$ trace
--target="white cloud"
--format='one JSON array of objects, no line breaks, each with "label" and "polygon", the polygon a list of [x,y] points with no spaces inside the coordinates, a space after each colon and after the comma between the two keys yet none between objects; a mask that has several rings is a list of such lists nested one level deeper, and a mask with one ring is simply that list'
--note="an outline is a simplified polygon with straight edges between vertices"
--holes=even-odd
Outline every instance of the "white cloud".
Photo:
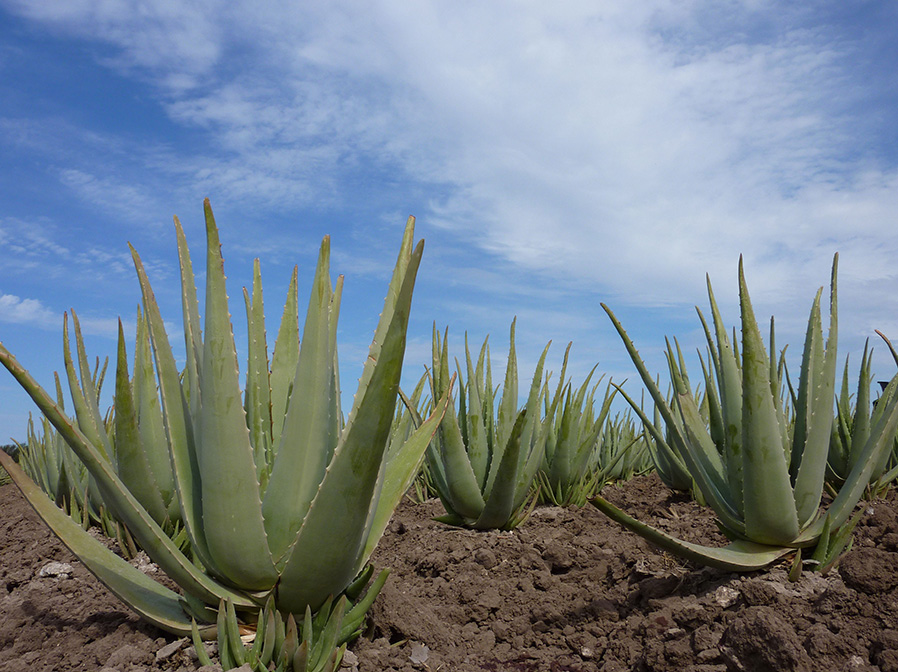
[{"label": "white cloud", "polygon": [[122,47],[120,56],[106,62],[126,70],[133,67],[152,70],[170,88],[184,88],[195,86],[202,75],[217,62],[220,56],[221,36],[218,17],[227,16],[226,3],[214,2],[187,3],[164,0],[148,3],[131,0],[106,0],[100,3],[89,0],[51,0],[44,2],[30,2],[26,0],[7,0],[7,4],[12,11],[51,26],[60,31],[92,39],[101,39]]},{"label": "white cloud", "polygon": [[[28,325],[47,330],[56,330],[61,328],[63,320],[63,315],[49,308],[38,299],[24,298],[11,294],[0,293],[0,322]],[[118,326],[118,320],[113,318],[91,317],[78,317],[83,335],[99,335],[109,337],[116,337]],[[123,324],[128,325],[130,321],[124,320]]]},{"label": "white cloud", "polygon": [[[154,166],[188,176],[191,186],[265,204],[282,198],[293,204],[346,199],[339,176],[361,165],[394,172],[399,179],[436,187],[431,213],[419,213],[422,224],[442,226],[464,245],[476,245],[527,275],[531,286],[540,289],[546,278],[613,303],[659,306],[704,303],[704,274],[709,271],[721,302],[733,308],[737,256],[743,253],[754,300],[799,332],[815,289],[827,283],[832,253],[841,250],[842,325],[857,338],[896,310],[894,260],[898,245],[898,169],[869,153],[871,121],[864,107],[865,83],[850,67],[851,37],[812,21],[784,2],[731,2],[724,10],[704,2],[601,3],[477,2],[335,2],[320,6],[286,3],[81,2],[12,3],[17,12],[84,38],[105,40],[119,48],[118,64],[138,69],[158,87],[159,100],[175,123],[204,130],[210,139],[205,156],[178,156]],[[123,184],[100,172],[74,169],[62,174],[68,185],[96,201]],[[130,198],[143,208],[140,192]]]},{"label": "white cloud", "polygon": [[30,324],[43,328],[51,328],[59,325],[59,316],[53,311],[44,306],[39,300],[24,298],[9,294],[0,294],[0,320],[13,323]]}]

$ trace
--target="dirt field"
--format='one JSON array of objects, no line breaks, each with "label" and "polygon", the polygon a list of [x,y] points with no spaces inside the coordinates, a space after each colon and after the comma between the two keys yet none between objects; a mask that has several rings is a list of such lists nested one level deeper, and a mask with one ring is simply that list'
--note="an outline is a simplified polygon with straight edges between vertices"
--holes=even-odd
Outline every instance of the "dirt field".
[{"label": "dirt field", "polygon": [[[343,669],[365,672],[418,671],[569,671],[676,670],[680,672],[768,671],[772,670],[898,672],[898,500],[893,490],[887,499],[869,503],[857,531],[854,549],[826,578],[806,571],[798,583],[789,583],[784,568],[742,576],[686,565],[658,552],[593,509],[538,508],[525,524],[513,532],[475,532],[446,527],[429,519],[441,512],[439,502],[403,502],[373,558],[377,568],[392,567],[391,576],[372,610],[368,634],[351,645]],[[197,669],[188,644],[142,623],[100,585],[37,519],[13,485],[0,486],[0,672],[26,670],[136,672]],[[604,495],[636,516],[696,541],[723,543],[710,514],[681,495],[671,494],[654,475],[605,488]],[[41,576],[53,562],[69,564],[60,574]]]}]

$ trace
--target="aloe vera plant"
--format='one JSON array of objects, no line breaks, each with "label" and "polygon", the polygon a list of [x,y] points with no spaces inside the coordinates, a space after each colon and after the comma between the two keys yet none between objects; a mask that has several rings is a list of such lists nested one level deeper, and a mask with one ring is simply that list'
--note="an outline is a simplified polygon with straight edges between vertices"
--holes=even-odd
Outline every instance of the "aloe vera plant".
[{"label": "aloe vera plant", "polygon": [[[827,480],[836,488],[841,486],[861,456],[861,452],[871,430],[878,422],[882,414],[888,407],[888,398],[882,395],[875,405],[871,404],[870,390],[872,381],[871,362],[872,352],[866,343],[860,363],[856,393],[851,395],[848,380],[848,362],[846,358],[840,391],[837,397],[836,410],[830,442],[827,472]],[[893,479],[887,477],[890,460],[894,454],[895,442],[891,449],[885,452],[872,471],[870,478],[871,488],[876,489]]]},{"label": "aloe vera plant", "polygon": [[[414,219],[408,221],[384,306],[347,420],[341,412],[336,343],[342,277],[332,286],[329,275],[329,237],[322,241],[300,348],[295,271],[270,364],[266,341],[259,266],[255,267],[253,288],[246,296],[249,341],[245,393],[241,393],[236,352],[229,315],[218,232],[208,199],[204,206],[207,238],[205,320],[201,327],[191,259],[180,223],[175,219],[181,275],[187,367],[179,371],[150,283],[137,252],[131,248],[143,299],[144,328],[138,328],[138,351],[151,352],[155,380],[149,380],[149,359],[137,359],[147,368],[141,385],[129,376],[120,338],[113,423],[100,427],[90,394],[78,399],[77,391],[89,388],[70,374],[77,415],[73,421],[1,344],[0,358],[89,471],[105,501],[157,565],[182,589],[182,596],[145,576],[82,531],[6,456],[0,461],[39,514],[95,575],[142,617],[169,632],[188,636],[195,620],[204,636],[215,635],[218,605],[228,600],[242,620],[253,624],[269,598],[279,612],[303,615],[308,607],[314,612],[340,594],[361,595],[357,577],[371,578],[366,564],[400,498],[411,483],[448,402],[448,393],[434,405],[434,413],[400,444],[387,451],[401,371],[413,288],[424,242],[413,245]],[[181,552],[113,466],[106,443],[111,431],[116,449],[149,455],[147,443],[161,442],[172,469],[179,510],[197,562]],[[355,632],[381,581],[362,600],[346,610],[341,632]],[[157,387],[164,432],[146,425],[157,413],[145,413],[139,396]]]},{"label": "aloe vera plant", "polygon": [[720,407],[711,409],[709,424],[704,421],[688,383],[682,361],[668,344],[667,357],[675,392],[674,403],[668,404],[619,321],[605,306],[660,413],[674,443],[704,500],[716,511],[720,525],[732,542],[724,548],[710,548],[679,540],[639,522],[598,496],[592,503],[600,510],[668,551],[705,564],[738,571],[762,568],[795,549],[817,544],[825,528],[834,532],[847,521],[884,453],[890,448],[898,423],[898,398],[893,394],[898,377],[891,382],[881,414],[859,452],[859,458],[826,513],[819,512],[833,417],[837,331],[837,255],[832,266],[829,333],[824,344],[820,306],[821,288],[813,303],[809,318],[794,409],[794,422],[789,422],[783,406],[782,366],[772,339],[768,356],[753,312],[740,258],[739,280],[742,327],[741,362],[729,340],[708,281],[713,321],[713,333],[702,318],[711,352],[714,376],[707,378],[720,392]]},{"label": "aloe vera plant", "polygon": [[[544,397],[543,370],[549,344],[543,351],[536,368],[525,407],[518,412],[518,375],[513,322],[511,326],[509,354],[501,396],[497,397],[493,387],[488,342],[486,338],[475,364],[466,340],[466,382],[461,365],[457,363],[459,384],[458,413],[450,404],[426,454],[431,478],[447,513],[436,519],[447,524],[478,529],[512,529],[525,520],[535,500],[532,491],[537,471],[541,463],[549,429],[548,423],[539,416]],[[452,382],[449,371],[448,328],[442,338],[434,325],[433,338],[433,369],[429,372],[433,399],[443,398],[449,393]],[[558,397],[557,392],[549,407],[552,414]]]},{"label": "aloe vera plant", "polygon": [[548,418],[550,429],[547,438],[542,466],[538,474],[541,501],[559,506],[583,506],[589,498],[598,492],[608,475],[622,459],[622,454],[612,453],[612,441],[607,421],[614,394],[609,383],[597,413],[595,406],[595,397],[600,381],[589,387],[594,370],[575,391],[569,381],[562,392],[563,400],[557,406],[554,417]]}]

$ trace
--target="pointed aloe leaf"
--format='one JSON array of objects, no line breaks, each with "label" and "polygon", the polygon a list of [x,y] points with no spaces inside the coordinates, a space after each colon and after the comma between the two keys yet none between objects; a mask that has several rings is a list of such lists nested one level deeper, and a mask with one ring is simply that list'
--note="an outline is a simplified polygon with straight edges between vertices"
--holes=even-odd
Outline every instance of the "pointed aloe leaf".
[{"label": "pointed aloe leaf", "polygon": [[570,483],[573,459],[577,437],[573,436],[575,423],[575,412],[570,383],[565,390],[565,397],[561,412],[561,417],[555,429],[555,444],[550,465],[549,478],[553,487]]},{"label": "pointed aloe leaf", "polygon": [[167,438],[165,432],[162,409],[157,390],[153,361],[152,348],[146,318],[142,311],[138,310],[134,370],[132,385],[140,439],[148,465],[159,488],[163,501],[166,505],[166,517],[172,520],[181,520],[180,505],[175,486]]},{"label": "pointed aloe leaf", "polygon": [[331,341],[330,311],[333,295],[329,277],[329,237],[322,242],[307,313],[300,352],[293,385],[294,393],[291,398],[263,507],[271,552],[280,568],[284,564],[285,554],[293,542],[321,482],[337,441],[334,431],[334,416],[336,412],[333,395],[334,375],[333,369],[334,345]]},{"label": "pointed aloe leaf", "polygon": [[331,420],[333,441],[330,445],[335,445],[344,428],[344,418],[342,408],[342,390],[339,375],[339,361],[337,343],[337,327],[344,284],[344,275],[337,276],[331,301],[329,315],[329,341],[331,352],[333,377],[328,389],[332,409]]},{"label": "pointed aloe leaf", "polygon": [[271,374],[272,447],[278,447],[296,372],[300,349],[298,321],[297,267],[293,268],[283,312],[272,358]]},{"label": "pointed aloe leaf", "polygon": [[16,379],[78,457],[100,486],[105,501],[115,506],[122,522],[126,525],[141,547],[164,572],[183,589],[210,603],[217,603],[222,597],[229,596],[240,607],[252,607],[255,603],[244,595],[222,585],[201,572],[177,547],[122,483],[112,466],[100,453],[33,378],[0,342],[0,361]]},{"label": "pointed aloe leaf", "polygon": [[[78,372],[83,370],[81,364],[87,365],[85,361],[76,362],[71,353],[69,329],[68,324],[68,314],[64,319],[64,362],[71,395],[79,427],[84,434],[98,449],[105,458],[111,461],[112,455],[110,443],[98,411],[94,413],[90,400],[95,391],[81,387],[85,380],[89,380],[89,376],[79,383]],[[83,344],[80,332],[73,315],[73,322],[75,326],[76,342]]]},{"label": "pointed aloe leaf", "polygon": [[705,565],[728,571],[746,572],[765,568],[795,549],[789,547],[765,545],[743,540],[734,541],[722,548],[708,547],[677,539],[662,531],[637,521],[601,497],[596,497],[589,502],[614,520],[641,536],[651,543],[677,556]]},{"label": "pointed aloe leaf", "polygon": [[247,318],[247,334],[248,340],[246,382],[244,397],[244,407],[250,432],[250,442],[253,448],[257,477],[260,483],[261,492],[265,492],[270,471],[270,460],[272,453],[272,417],[270,375],[265,327],[264,308],[259,260],[255,259],[254,264],[252,295],[244,287],[244,296]]},{"label": "pointed aloe leaf", "polygon": [[509,350],[503,387],[502,396],[498,406],[496,437],[499,445],[505,445],[512,431],[517,413],[518,401],[518,372],[515,342],[515,334],[516,318],[514,318],[510,327]]},{"label": "pointed aloe leaf", "polygon": [[704,471],[720,491],[726,493],[731,506],[739,508],[730,486],[731,482],[719,447],[714,443],[688,382],[682,375],[682,371],[672,358],[669,342],[666,350],[671,376],[671,381],[674,387],[674,401],[679,412],[682,428],[688,440],[686,446],[695,460],[701,464]]},{"label": "pointed aloe leaf", "polygon": [[185,382],[186,388],[186,397],[189,401],[191,414],[195,417],[200,406],[200,378],[202,367],[203,340],[199,312],[197,290],[189,251],[182,226],[178,218],[174,216],[182,290],[182,315],[184,327],[186,354]]},{"label": "pointed aloe leaf", "polygon": [[[706,365],[705,360],[700,351],[698,353],[703,376],[705,383],[705,393],[708,407],[709,425],[709,433],[716,446],[725,446],[725,429],[717,385],[715,378],[714,371]],[[713,357],[711,360],[713,367]]]},{"label": "pointed aloe leaf", "polygon": [[889,339],[879,330],[874,331],[883,339],[887,346],[897,366],[898,364],[898,352]]},{"label": "pointed aloe leaf", "polygon": [[[871,354],[868,349],[869,339],[865,344],[860,366],[855,409],[850,440],[852,445],[857,441],[857,447],[864,446],[870,434],[871,428],[870,397],[870,388],[872,380],[870,365]],[[849,469],[853,467],[860,451],[852,451],[849,455]],[[877,476],[881,474],[873,474]]]},{"label": "pointed aloe leaf", "polygon": [[794,541],[799,531],[798,519],[785,455],[769,379],[769,364],[766,352],[751,305],[740,258],[739,274],[742,321],[743,427],[743,483],[745,530],[748,538],[757,542],[769,544],[788,544]]},{"label": "pointed aloe leaf", "polygon": [[[130,247],[141,290],[145,314],[147,321],[159,385],[159,396],[175,485],[181,507],[182,518],[193,548],[204,566],[212,572],[216,572],[214,560],[208,550],[202,523],[202,495],[195,443],[193,420],[188,411],[188,399],[181,386],[181,380],[159,308],[141,260],[135,249]],[[199,399],[199,387],[191,398],[191,404]]]},{"label": "pointed aloe leaf", "polygon": [[502,528],[508,525],[517,508],[514,498],[518,473],[518,456],[521,450],[521,436],[526,419],[526,410],[522,410],[518,415],[502,457],[492,489],[487,495],[483,511],[473,526],[477,529],[491,529]]},{"label": "pointed aloe leaf", "polygon": [[[202,491],[203,527],[209,552],[215,563],[215,569],[231,583],[246,590],[267,590],[276,583],[277,573],[270,555],[263,518],[260,491],[241,395],[236,352],[230,320],[218,231],[207,199],[204,205],[207,232],[206,309],[202,375],[200,385],[202,403],[197,425],[197,456]],[[240,540],[242,549],[235,549],[235,540]]]},{"label": "pointed aloe leaf", "polygon": [[[503,453],[516,421],[518,398],[518,379],[517,360],[514,339],[515,321],[513,321],[510,330],[509,352],[506,367],[502,397],[499,403],[497,424],[488,433],[491,446],[489,472],[482,489],[483,493],[489,493],[492,489],[496,479],[498,470],[503,460]],[[493,421],[494,395],[491,380],[487,380],[486,390],[490,408],[485,408],[483,417],[491,425]],[[520,472],[524,465],[522,458],[526,459],[530,444],[526,444],[524,449],[519,453],[516,471]]]},{"label": "pointed aloe leaf", "polygon": [[[83,398],[87,405],[91,423],[96,429],[102,448],[111,459],[113,454],[112,447],[106,428],[106,423],[99,409],[99,398],[102,385],[102,375],[98,376],[96,367],[92,375],[90,368],[79,321],[73,309],[71,314],[75,337],[77,357],[76,365],[80,373]],[[102,371],[105,375],[105,364]]]},{"label": "pointed aloe leaf", "polygon": [[[518,469],[514,500],[519,505],[526,501],[544,457],[549,434],[551,430],[551,422],[541,421],[539,410],[543,402],[544,389],[548,391],[548,376],[544,387],[543,382],[544,364],[551,344],[551,340],[545,347],[538,361],[531,384],[530,392],[526,406],[526,419],[522,430],[519,460],[524,462]],[[557,411],[563,388],[571,343],[566,349],[555,395],[548,403],[546,417],[551,419]]]},{"label": "pointed aloe leaf", "polygon": [[[454,405],[450,403],[439,427],[436,445],[437,451],[431,451],[433,465],[436,471],[445,482],[445,488],[437,489],[450,512],[465,518],[477,519],[483,509],[484,499],[474,471],[470,462]],[[438,340],[440,335],[435,330],[434,353],[434,382],[432,392],[434,398],[444,395],[449,385],[447,337],[443,339],[441,349]],[[459,398],[461,404],[464,394],[464,383],[460,382]]]},{"label": "pointed aloe leaf", "polygon": [[341,630],[339,641],[348,641],[357,632],[364,622],[365,616],[383,587],[389,575],[389,570],[382,570],[378,576],[368,589],[364,596],[356,602],[352,608],[347,612],[343,620],[343,626]]},{"label": "pointed aloe leaf", "polygon": [[[658,385],[649,373],[637,350],[620,323],[608,307],[602,304],[622,339],[654,403],[664,422],[669,436],[664,439],[670,443],[674,450],[683,460],[698,488],[706,498],[716,502],[715,511],[719,514],[726,512],[725,519],[733,522],[741,520],[741,514],[734,505],[733,493],[699,461],[695,457],[688,447],[688,439],[681,422],[667,402]],[[624,395],[631,407],[643,418],[644,414],[637,403]]]},{"label": "pointed aloe leaf", "polygon": [[716,344],[706,329],[709,347],[716,354],[718,381],[721,400],[721,412],[724,425],[724,440],[723,451],[730,491],[741,516],[742,514],[743,490],[743,445],[744,437],[743,420],[742,377],[744,373],[740,370],[737,350],[735,346],[735,338],[731,341],[728,336],[708,276],[707,281],[708,293],[712,314]]},{"label": "pointed aloe leaf", "polygon": [[683,428],[688,438],[683,456],[684,461],[699,465],[704,477],[696,481],[705,480],[712,488],[702,490],[709,505],[710,504],[727,528],[741,530],[745,523],[742,517],[737,514],[739,508],[736,501],[736,496],[730,488],[725,473],[721,473],[722,466],[719,455],[701,418],[693,397],[688,393],[677,397],[683,420]]},{"label": "pointed aloe leaf", "polygon": [[[796,460],[796,451],[799,451],[801,463],[798,469],[794,487],[794,495],[800,527],[817,514],[822,494],[833,419],[833,407],[835,388],[838,321],[837,314],[837,283],[838,253],[833,259],[830,300],[830,322],[825,349],[821,353],[815,347],[808,369],[809,380],[800,382],[803,388],[807,383],[814,386],[809,392],[809,412],[807,416],[806,439],[804,446],[792,445],[792,460]],[[813,326],[816,339],[822,345],[822,330],[818,323]],[[813,310],[810,322],[815,321]],[[797,420],[802,416],[797,411]],[[818,309],[816,320],[820,320]],[[796,422],[796,435],[799,428]]]},{"label": "pointed aloe leaf", "polygon": [[51,501],[44,493],[21,469],[11,457],[0,451],[0,464],[10,475],[22,493],[41,518],[56,535],[89,570],[120,599],[144,619],[166,631],[179,636],[187,636],[191,631],[191,622],[180,606],[180,595],[158,583],[111,551],[85,531]]},{"label": "pointed aloe leaf", "polygon": [[[489,474],[491,458],[487,435],[487,419],[484,412],[484,407],[486,400],[483,396],[492,394],[492,390],[484,389],[483,377],[484,361],[488,346],[488,338],[484,340],[479,354],[476,370],[473,365],[466,333],[465,338],[465,348],[468,384],[467,385],[467,398],[465,425],[467,429],[466,440],[466,446],[469,460],[481,491],[485,491]],[[501,459],[501,454],[495,454],[492,459]]]},{"label": "pointed aloe leaf", "polygon": [[807,325],[800,370],[798,386],[794,406],[795,414],[791,456],[790,473],[795,479],[801,465],[803,452],[807,442],[809,428],[813,423],[814,401],[818,376],[821,372],[824,356],[820,302],[823,288],[819,288],[812,306]]},{"label": "pointed aloe leaf", "polygon": [[114,430],[117,470],[122,481],[147,510],[156,522],[161,526],[167,518],[167,510],[154,475],[147,460],[139,432],[137,415],[127,365],[127,358],[122,325],[119,320],[118,348],[116,375]]},{"label": "pointed aloe leaf", "polygon": [[[289,612],[300,612],[307,604],[317,608],[327,596],[342,591],[354,576],[359,551],[366,542],[372,498],[376,496],[398,392],[414,283],[423,250],[423,241],[410,250],[414,220],[410,219],[378,327],[366,361],[355,398],[355,403],[320,487],[304,520],[278,585],[278,604]],[[343,543],[323,543],[327,539],[339,539]]]}]

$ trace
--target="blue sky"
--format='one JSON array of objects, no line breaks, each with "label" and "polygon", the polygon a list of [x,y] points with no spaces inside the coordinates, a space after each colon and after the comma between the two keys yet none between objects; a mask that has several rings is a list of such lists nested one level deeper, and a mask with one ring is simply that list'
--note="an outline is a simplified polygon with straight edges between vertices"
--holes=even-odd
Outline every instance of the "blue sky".
[{"label": "blue sky", "polygon": [[[460,355],[465,331],[477,345],[490,333],[496,368],[503,370],[509,324],[516,314],[521,377],[526,380],[544,343],[553,340],[551,366],[557,371],[566,342],[573,341],[571,373],[579,381],[594,364],[618,381],[635,375],[599,303],[608,303],[619,315],[653,368],[660,371],[664,335],[674,335],[693,350],[701,336],[693,305],[706,306],[705,274],[709,272],[729,323],[736,323],[736,265],[742,253],[758,317],[776,315],[779,342],[799,352],[811,299],[828,280],[832,254],[840,252],[840,354],[856,358],[875,328],[898,339],[898,122],[898,45],[894,39],[898,5],[881,2],[566,2],[179,2],[0,0],[0,339],[46,387],[62,364],[62,313],[75,308],[94,356],[113,355],[116,318],[132,329],[139,294],[127,242],[140,252],[173,332],[181,324],[172,214],[182,220],[196,257],[202,248],[202,198],[210,197],[221,231],[238,348],[243,349],[241,288],[250,282],[252,259],[260,256],[272,337],[294,264],[305,295],[322,235],[332,234],[332,271],[346,276],[339,335],[344,392],[351,397],[379,312],[405,219],[412,213],[427,244],[414,304],[406,361],[409,386],[429,360],[431,324],[450,327],[450,345]],[[0,377],[0,442],[23,435],[30,402],[7,374]],[[889,378],[895,367],[876,341],[875,371]]]}]

